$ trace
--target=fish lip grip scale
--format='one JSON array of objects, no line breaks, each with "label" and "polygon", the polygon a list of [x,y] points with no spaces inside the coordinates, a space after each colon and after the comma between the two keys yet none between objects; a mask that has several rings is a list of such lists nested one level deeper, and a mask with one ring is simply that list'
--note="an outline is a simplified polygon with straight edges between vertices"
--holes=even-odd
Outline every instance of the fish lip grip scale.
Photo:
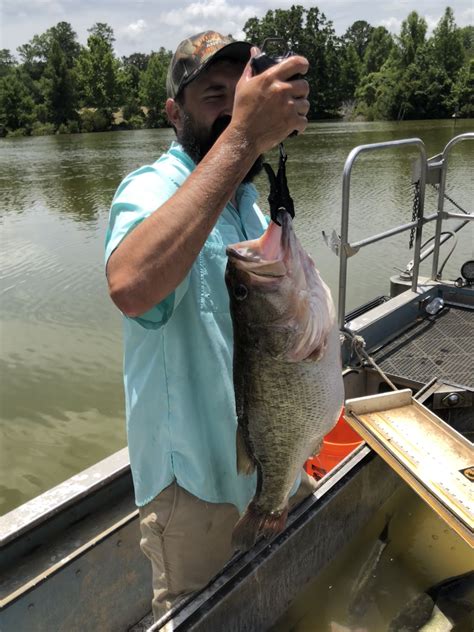
[{"label": "fish lip grip scale", "polygon": [[278,219],[279,212],[285,211],[289,213],[292,219],[295,218],[294,203],[289,190],[286,174],[286,165],[287,155],[281,142],[279,148],[279,164],[277,173],[276,175],[270,164],[266,162],[263,165],[268,177],[270,185],[270,192],[268,197],[268,201],[270,206],[270,214],[272,221],[279,225],[282,225]]}]

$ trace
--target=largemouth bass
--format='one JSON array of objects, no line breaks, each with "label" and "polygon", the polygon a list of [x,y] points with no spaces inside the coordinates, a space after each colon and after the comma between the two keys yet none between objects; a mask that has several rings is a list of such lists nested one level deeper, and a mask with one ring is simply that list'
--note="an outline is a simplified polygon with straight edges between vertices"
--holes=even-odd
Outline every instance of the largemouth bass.
[{"label": "largemouth bass", "polygon": [[280,226],[272,221],[261,239],[235,244],[227,247],[228,262],[226,272],[234,334],[233,373],[238,424],[237,443],[237,470],[244,475],[257,469],[257,490],[255,496],[234,529],[233,542],[235,548],[246,550],[252,546],[260,534],[269,537],[281,531],[286,524],[289,494],[307,458],[319,452],[323,438],[335,425],[343,405],[343,387],[341,367],[339,334],[330,291],[321,278],[310,256],[304,251],[294,232],[290,215],[281,211],[279,218]]}]

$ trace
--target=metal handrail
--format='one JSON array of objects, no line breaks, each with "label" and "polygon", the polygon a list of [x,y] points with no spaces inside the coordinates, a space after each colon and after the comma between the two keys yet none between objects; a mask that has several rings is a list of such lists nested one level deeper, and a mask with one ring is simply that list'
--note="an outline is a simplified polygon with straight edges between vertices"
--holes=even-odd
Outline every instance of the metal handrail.
[{"label": "metal handrail", "polygon": [[440,183],[438,191],[438,208],[434,242],[433,247],[433,259],[431,277],[432,280],[436,280],[438,272],[440,244],[442,229],[442,223],[444,218],[458,218],[467,221],[474,219],[474,214],[465,215],[458,213],[446,213],[444,210],[444,197],[446,185],[446,181],[448,158],[452,148],[458,143],[465,140],[474,140],[474,133],[465,133],[455,137],[448,142],[441,155],[441,174]]},{"label": "metal handrail", "polygon": [[[425,147],[423,141],[418,138],[413,138],[363,145],[359,146],[353,149],[346,160],[343,173],[342,198],[341,230],[339,254],[340,260],[338,306],[338,320],[340,330],[344,329],[345,321],[345,313],[347,274],[347,258],[360,248],[393,235],[409,230],[414,227],[416,228],[415,239],[414,260],[412,290],[416,291],[417,286],[422,236],[422,227],[424,223],[438,218],[438,214],[434,214],[428,218],[423,218],[427,168],[427,160]],[[420,153],[421,163],[419,189],[419,206],[416,220],[352,244],[348,241],[350,188],[351,172],[356,159],[363,152],[381,149],[388,149],[403,146],[415,146]]]}]

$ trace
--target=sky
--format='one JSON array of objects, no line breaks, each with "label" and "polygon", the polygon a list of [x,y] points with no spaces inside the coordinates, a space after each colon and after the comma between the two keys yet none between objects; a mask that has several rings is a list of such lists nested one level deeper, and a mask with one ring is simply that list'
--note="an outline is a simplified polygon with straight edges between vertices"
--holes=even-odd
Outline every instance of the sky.
[{"label": "sky", "polygon": [[298,0],[197,0],[191,3],[180,0],[0,0],[0,48],[6,48],[15,54],[18,46],[27,42],[36,34],[40,34],[61,21],[70,22],[80,42],[85,45],[88,36],[87,29],[97,22],[105,22],[113,28],[115,36],[115,51],[120,56],[138,52],[148,53],[161,47],[173,50],[182,39],[198,32],[210,29],[239,38],[243,36],[243,26],[250,17],[263,17],[269,9],[285,9],[294,4],[299,4],[307,8],[317,6],[333,24],[337,34],[342,35],[354,21],[362,19],[374,26],[382,25],[398,35],[401,23],[411,11],[415,10],[426,19],[430,33],[448,5],[453,8],[458,27],[474,24],[474,0],[321,0],[314,2]]}]

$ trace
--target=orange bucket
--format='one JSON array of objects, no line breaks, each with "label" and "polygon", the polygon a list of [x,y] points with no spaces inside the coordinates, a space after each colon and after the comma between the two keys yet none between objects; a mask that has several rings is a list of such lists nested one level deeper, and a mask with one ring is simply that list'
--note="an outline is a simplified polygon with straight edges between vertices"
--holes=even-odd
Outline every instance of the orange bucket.
[{"label": "orange bucket", "polygon": [[309,459],[305,464],[305,471],[316,478],[321,478],[332,469],[358,446],[365,441],[352,428],[345,420],[342,411],[338,421],[333,429],[324,437],[322,448],[319,454]]}]

